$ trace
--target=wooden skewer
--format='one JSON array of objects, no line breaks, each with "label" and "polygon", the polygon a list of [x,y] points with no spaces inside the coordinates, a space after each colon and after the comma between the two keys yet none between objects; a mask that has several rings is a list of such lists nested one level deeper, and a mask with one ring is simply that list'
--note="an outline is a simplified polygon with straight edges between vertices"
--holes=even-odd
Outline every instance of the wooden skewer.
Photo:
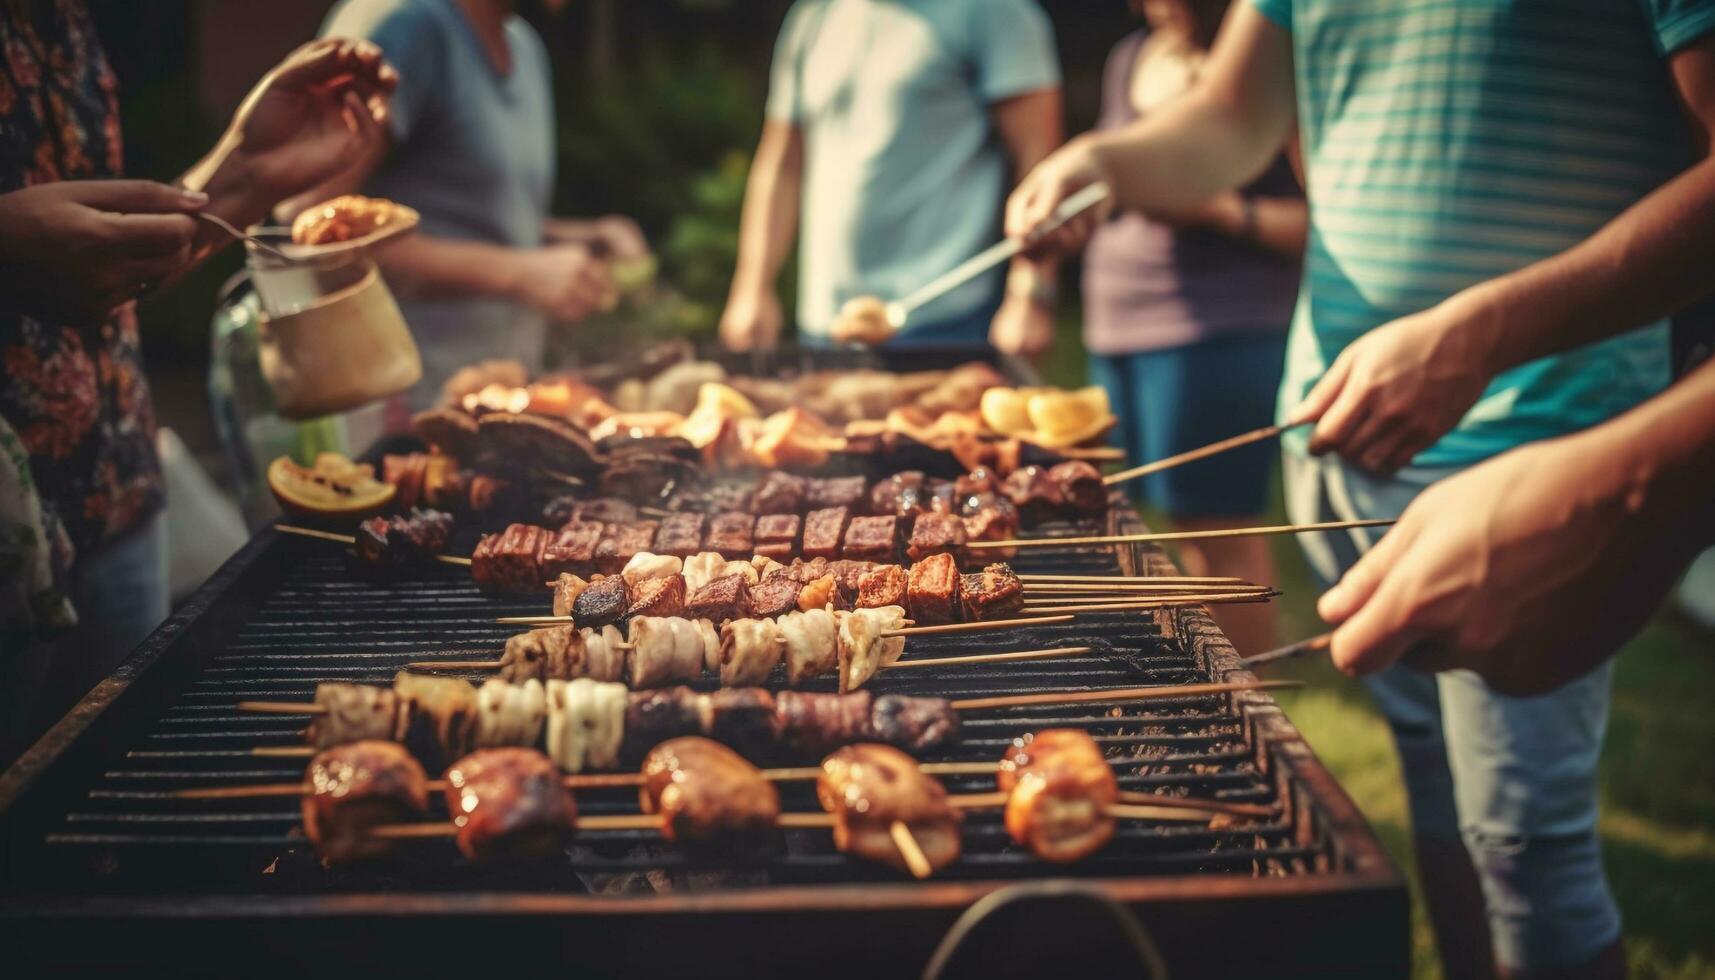
[{"label": "wooden skewer", "polygon": [[1119,462],[1124,460],[1124,450],[1117,447],[1099,446],[1097,447],[1069,447],[1059,448],[1052,451],[1069,460],[1076,460],[1108,462]]},{"label": "wooden skewer", "polygon": [[1272,817],[1278,814],[1278,808],[1269,805],[1164,796],[1152,793],[1132,791],[1120,791],[1119,802],[1123,804],[1195,811],[1252,817]]},{"label": "wooden skewer", "polygon": [[1230,583],[1205,585],[1173,584],[1160,585],[1137,583],[1048,583],[1025,585],[1023,591],[1026,596],[1051,596],[1114,593],[1126,595],[1141,595],[1159,593],[1172,594],[1210,592],[1269,591],[1272,586],[1237,581]]},{"label": "wooden skewer", "polygon": [[[936,658],[916,658],[898,661],[880,668],[886,670],[912,667],[977,664],[1032,659],[1043,659],[1078,655],[1090,651],[1090,647],[1066,647],[1060,648]],[[503,663],[498,660],[484,661],[433,661],[411,662],[404,665],[405,670],[499,670]]]},{"label": "wooden skewer", "polygon": [[290,715],[323,715],[328,712],[324,706],[312,703],[277,702],[271,701],[242,701],[237,704],[237,710],[249,713]]},{"label": "wooden skewer", "polygon": [[1261,681],[1252,683],[1209,683],[1126,688],[1103,690],[1048,692],[1037,694],[1010,695],[952,701],[949,706],[959,711],[1074,703],[1166,699],[1255,690],[1269,690],[1304,686],[1300,681]]},{"label": "wooden skewer", "polygon": [[1397,519],[1365,519],[1350,521],[1338,521],[1293,525],[1283,525],[1192,531],[1162,532],[1142,534],[1052,538],[1036,538],[969,542],[964,546],[968,549],[1016,548],[1027,547],[1059,547],[1093,545],[1124,544],[1288,534],[1385,526],[1396,523]]},{"label": "wooden skewer", "polygon": [[[322,531],[318,529],[282,524],[274,524],[275,529],[283,533],[352,545],[356,544],[356,538],[351,535]],[[435,560],[449,564],[468,566],[472,563],[470,558],[443,554],[434,556]]]},{"label": "wooden skewer", "polygon": [[1198,596],[1150,599],[1133,601],[1111,600],[1069,605],[1036,606],[1030,611],[1046,613],[1094,613],[1150,610],[1199,605],[1267,602],[1273,597],[1273,593],[1223,593]]},{"label": "wooden skewer", "polygon": [[885,638],[907,636],[952,634],[1065,623],[1076,617],[1068,614],[1008,619],[952,623],[928,626],[918,626],[879,632],[878,636]]},{"label": "wooden skewer", "polygon": [[1207,811],[1200,812],[1184,808],[1164,807],[1149,805],[1116,804],[1105,806],[1104,813],[1111,818],[1162,821],[1206,822],[1212,814]]},{"label": "wooden skewer", "polygon": [[1241,667],[1249,668],[1279,660],[1293,658],[1304,654],[1328,649],[1331,645],[1332,633],[1323,633],[1298,642],[1240,659],[1238,662]]},{"label": "wooden skewer", "polygon": [[1112,474],[1104,478],[1104,483],[1110,486],[1208,457],[1228,450],[1275,437],[1293,426],[1271,425],[1235,436],[1204,446]]},{"label": "wooden skewer", "polygon": [[1052,583],[1124,583],[1175,585],[1251,585],[1245,579],[1234,577],[1088,575],[1070,574],[1040,573],[1019,575],[1020,579],[1027,587],[1033,584]]},{"label": "wooden skewer", "polygon": [[296,745],[292,746],[267,746],[255,747],[250,750],[250,754],[255,757],[268,758],[308,758],[313,756],[317,751],[314,747],[306,745]]},{"label": "wooden skewer", "polygon": [[930,877],[933,872],[933,867],[905,823],[901,821],[894,821],[890,826],[890,835],[912,875],[920,880]]}]

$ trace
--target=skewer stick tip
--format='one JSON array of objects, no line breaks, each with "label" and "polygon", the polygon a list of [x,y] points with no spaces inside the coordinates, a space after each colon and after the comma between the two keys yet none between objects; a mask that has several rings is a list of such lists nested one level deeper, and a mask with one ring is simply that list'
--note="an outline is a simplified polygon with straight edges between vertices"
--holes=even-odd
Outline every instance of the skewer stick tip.
[{"label": "skewer stick tip", "polygon": [[917,879],[926,879],[932,875],[933,867],[908,827],[903,821],[894,821],[890,826],[890,835],[905,862],[910,873]]}]

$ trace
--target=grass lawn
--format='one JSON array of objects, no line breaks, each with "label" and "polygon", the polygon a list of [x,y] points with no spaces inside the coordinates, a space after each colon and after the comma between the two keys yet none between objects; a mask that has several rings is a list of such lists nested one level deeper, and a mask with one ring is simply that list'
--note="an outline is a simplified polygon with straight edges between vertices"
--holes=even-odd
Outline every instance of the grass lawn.
[{"label": "grass lawn", "polygon": [[[1715,635],[1670,612],[1664,612],[1620,655],[1602,775],[1601,826],[1608,874],[1624,916],[1632,976],[1640,978],[1715,978],[1715,709]],[[1310,686],[1278,695],[1287,712],[1366,815],[1397,861],[1411,874],[1408,815],[1397,762],[1387,730],[1359,684],[1335,672],[1324,661],[1295,664],[1271,673],[1306,680]],[[1308,635],[1320,629],[1308,572],[1293,541],[1277,538],[1284,640]],[[1068,316],[1056,349],[1043,364],[1043,374],[1057,384],[1076,384],[1083,378],[1082,354]],[[1414,902],[1414,976],[1424,978],[1441,976],[1421,902]]]}]

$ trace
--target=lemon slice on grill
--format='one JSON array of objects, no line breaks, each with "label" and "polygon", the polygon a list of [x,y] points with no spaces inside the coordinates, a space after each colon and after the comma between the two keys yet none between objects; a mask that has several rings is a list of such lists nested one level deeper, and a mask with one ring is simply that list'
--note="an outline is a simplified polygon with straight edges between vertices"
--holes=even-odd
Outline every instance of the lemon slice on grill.
[{"label": "lemon slice on grill", "polygon": [[268,484],[283,510],[296,516],[323,519],[354,519],[369,516],[380,511],[394,499],[395,486],[376,479],[371,465],[354,463],[338,453],[320,453],[311,466],[305,467],[284,455],[272,461],[267,472]]}]

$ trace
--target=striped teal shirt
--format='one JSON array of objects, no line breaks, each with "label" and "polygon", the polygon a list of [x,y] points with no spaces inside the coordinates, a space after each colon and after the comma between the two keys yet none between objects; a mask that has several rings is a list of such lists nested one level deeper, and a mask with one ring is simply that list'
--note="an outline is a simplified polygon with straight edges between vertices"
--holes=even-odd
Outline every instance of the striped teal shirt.
[{"label": "striped teal shirt", "polygon": [[[1311,235],[1280,396],[1281,415],[1293,409],[1343,348],[1369,329],[1432,306],[1467,287],[1554,255],[1579,242],[1692,162],[1692,143],[1668,73],[1667,55],[1715,29],[1715,0],[1251,0],[1266,17],[1292,32],[1297,98],[1311,210]],[[1414,461],[1421,466],[1466,465],[1526,442],[1588,428],[1659,392],[1669,380],[1669,338],[1663,322],[1603,342],[1527,364],[1499,376],[1457,428]],[[1305,433],[1291,432],[1287,447],[1304,452]]]}]

